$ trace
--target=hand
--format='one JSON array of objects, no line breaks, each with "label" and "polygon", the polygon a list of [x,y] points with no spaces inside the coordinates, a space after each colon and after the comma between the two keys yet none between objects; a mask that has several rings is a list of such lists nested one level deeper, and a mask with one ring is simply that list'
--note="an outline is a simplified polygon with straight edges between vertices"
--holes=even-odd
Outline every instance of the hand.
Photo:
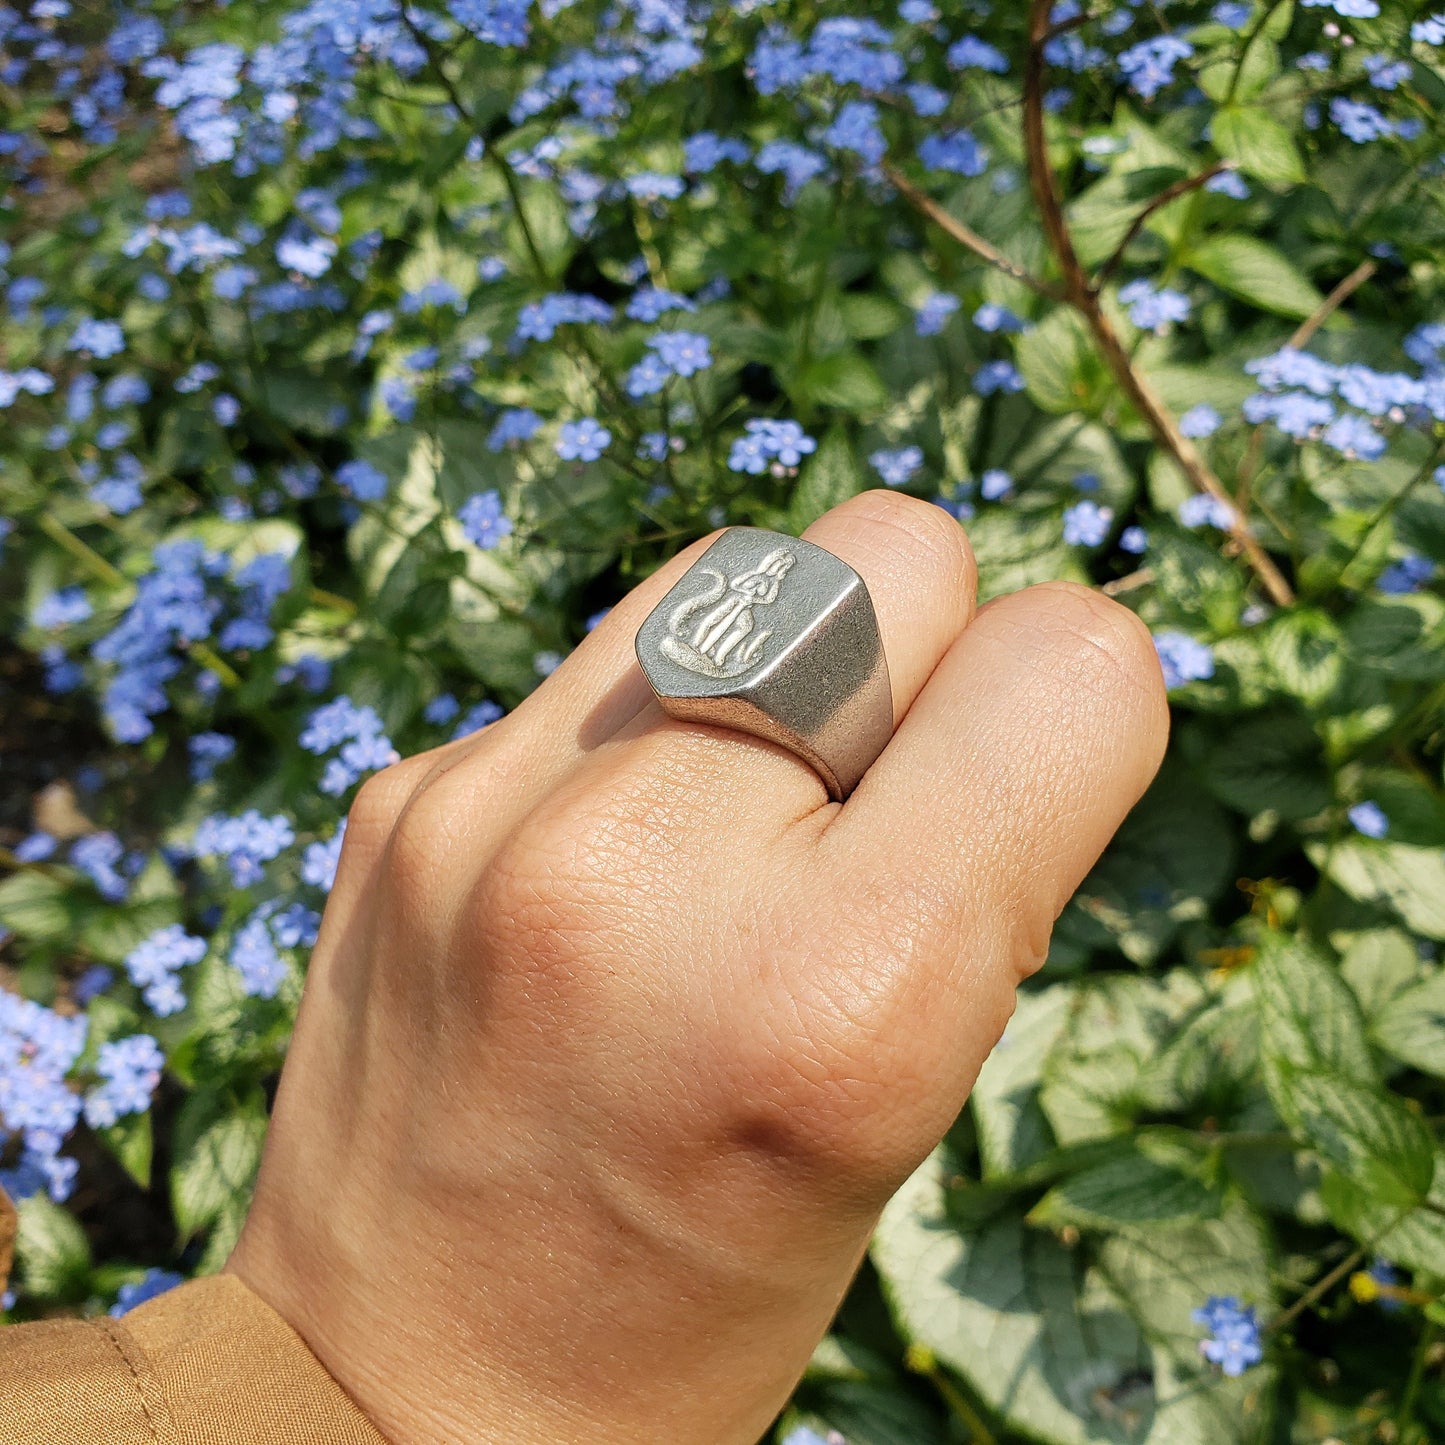
[{"label": "hand", "polygon": [[640,621],[707,544],[693,546],[626,598],[531,699],[481,734],[394,765],[366,784],[354,807],[310,974],[251,1214],[230,1267],[285,1317],[394,1442],[674,1442],[751,1445],[786,1399],[854,1273],[881,1206],[949,1126],[1009,1016],[1016,984],[1041,964],[1055,917],[1157,769],[1168,726],[1162,681],[1147,630],[1126,609],[1083,587],[1051,583],[996,601],[973,616],[974,566],[962,530],[940,508],[881,491],[838,506],[806,534],[853,566],[870,585],[891,670],[897,734],[849,802],[835,806],[808,765],[764,741],[665,718],[652,699],[631,651]]}]

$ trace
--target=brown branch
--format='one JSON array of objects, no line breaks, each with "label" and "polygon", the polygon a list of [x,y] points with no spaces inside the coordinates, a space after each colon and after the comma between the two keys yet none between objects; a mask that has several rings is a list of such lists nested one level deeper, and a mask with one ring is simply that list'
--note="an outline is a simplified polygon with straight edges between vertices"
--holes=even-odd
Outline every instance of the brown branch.
[{"label": "brown branch", "polygon": [[1287,346],[1294,349],[1301,349],[1306,346],[1327,319],[1361,286],[1378,271],[1378,263],[1371,259],[1366,259],[1333,288],[1320,305],[1300,326],[1287,342]]},{"label": "brown branch", "polygon": [[1051,24],[1044,38],[1045,43],[1082,27],[1099,18],[1096,14],[1083,10],[1067,19],[1056,24]]},{"label": "brown branch", "polygon": [[1158,445],[1168,452],[1193,487],[1229,505],[1233,520],[1228,533],[1276,605],[1285,606],[1293,602],[1293,591],[1271,557],[1249,530],[1223,485],[1193,443],[1183,436],[1174,417],[1135,366],[1115,327],[1093,290],[1075,249],[1064,214],[1064,204],[1048,154],[1044,101],[1047,64],[1043,52],[1049,33],[1054,0],[1031,0],[1023,86],[1023,133],[1030,183],[1048,245],[1063,275],[1064,299],[1080,312],[1117,383],[1148,426]]},{"label": "brown branch", "polygon": [[1125,576],[1105,582],[1100,589],[1106,596],[1115,597],[1149,584],[1156,580],[1156,571],[1152,568],[1146,567],[1137,570]]},{"label": "brown branch", "polygon": [[1233,162],[1220,160],[1196,175],[1182,179],[1161,191],[1137,214],[1124,236],[1096,274],[1091,288],[1096,295],[1102,290],[1122,263],[1128,248],[1138,236],[1151,216],[1184,195],[1204,185],[1217,174],[1234,169]]},{"label": "brown branch", "polygon": [[[414,40],[426,56],[431,70],[446,94],[456,114],[474,135],[480,138],[481,132],[474,114],[463,100],[457,87],[448,73],[433,41],[413,18],[404,2],[400,8],[401,18]],[[491,145],[485,145],[483,154],[499,171],[508,192],[529,256],[540,280],[550,282],[550,272],[541,255],[524,208],[519,184],[513,168]]]},{"label": "brown branch", "polygon": [[1056,301],[1066,299],[1060,288],[1033,275],[947,211],[890,165],[885,164],[882,169],[886,178],[912,206],[957,242],[991,265],[1023,284],[1037,294]]}]

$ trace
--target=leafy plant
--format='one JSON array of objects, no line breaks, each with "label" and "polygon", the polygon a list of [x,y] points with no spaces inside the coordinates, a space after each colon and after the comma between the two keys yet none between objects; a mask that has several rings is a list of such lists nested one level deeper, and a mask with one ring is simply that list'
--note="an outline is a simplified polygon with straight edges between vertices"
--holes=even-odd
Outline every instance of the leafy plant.
[{"label": "leafy plant", "polygon": [[250,5],[40,3],[0,13],[0,251],[7,315],[0,361],[0,608],[6,617],[0,1089],[5,1188],[22,1202],[12,1317],[129,1305],[182,1275],[219,1267],[240,1224],[352,790],[390,760],[486,725],[527,695],[616,597],[693,537],[728,522],[794,530],[871,484],[933,498],[969,527],[985,596],[1057,576],[1092,582],[1136,609],[1154,632],[1176,719],[1162,776],[1060,919],[1052,950],[949,1138],[887,1208],[865,1270],[778,1430],[869,1445],[938,1441],[1426,1441],[1445,1433],[1445,1173],[1439,1167],[1445,1100],[1445,835],[1440,718],[1445,696],[1445,341],[1441,193],[1445,18],[1399,0],[1246,0],[1149,6],[903,2],[894,10],[692,0],[268,0]]}]

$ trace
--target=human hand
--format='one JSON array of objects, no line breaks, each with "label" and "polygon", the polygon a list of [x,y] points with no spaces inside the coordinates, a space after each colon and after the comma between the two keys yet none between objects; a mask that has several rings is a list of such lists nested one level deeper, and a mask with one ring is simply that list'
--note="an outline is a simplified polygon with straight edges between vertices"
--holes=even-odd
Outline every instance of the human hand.
[{"label": "human hand", "polygon": [[963,532],[943,510],[893,493],[867,493],[831,511],[805,534],[852,565],[870,586],[889,663],[898,731],[848,803],[836,806],[806,763],[764,741],[664,717],[633,659],[640,622],[707,544],[693,546],[624,599],[531,699],[483,733],[394,765],[366,784],[353,810],[286,1067],[252,1211],[230,1268],[291,1322],[331,1372],[396,1445],[442,1442],[677,1442],[750,1445],[783,1403],[844,1292],[882,1205],[948,1127],[1009,1016],[1016,984],[1043,961],[1053,920],[1157,769],[1168,726],[1162,682],[1147,631],[1126,609],[1083,587],[1050,583],[997,601],[973,616],[974,570]]}]

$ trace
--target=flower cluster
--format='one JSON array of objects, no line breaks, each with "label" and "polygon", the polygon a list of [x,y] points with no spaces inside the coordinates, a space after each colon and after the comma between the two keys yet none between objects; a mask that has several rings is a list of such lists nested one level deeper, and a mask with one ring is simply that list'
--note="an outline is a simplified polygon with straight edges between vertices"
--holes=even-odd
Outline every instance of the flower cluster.
[{"label": "flower cluster", "polygon": [[1379,460],[1388,447],[1385,424],[1402,424],[1417,418],[1428,424],[1445,421],[1445,372],[1431,360],[1417,377],[1400,371],[1382,372],[1361,363],[1326,364],[1308,353],[1288,347],[1247,363],[1245,369],[1255,377],[1261,389],[1245,401],[1242,414],[1252,423],[1270,422],[1294,440],[1318,437],[1324,444],[1345,455],[1367,461]]},{"label": "flower cluster", "polygon": [[1210,1296],[1206,1303],[1193,1312],[1194,1321],[1209,1331],[1210,1337],[1199,1342],[1200,1353],[1227,1376],[1238,1376],[1264,1358],[1260,1330],[1253,1306],[1243,1306],[1235,1296]]},{"label": "flower cluster", "polygon": [[816,440],[807,435],[796,421],[776,421],[768,419],[753,419],[746,424],[745,434],[733,442],[727,462],[732,471],[758,475],[772,466],[788,469],[797,467],[804,457],[816,450]]},{"label": "flower cluster", "polygon": [[345,793],[366,774],[387,767],[398,760],[399,754],[385,734],[380,717],[371,706],[355,704],[344,694],[315,710],[310,716],[298,740],[301,747],[312,754],[329,757],[319,785],[322,792],[334,796]]},{"label": "flower cluster", "polygon": [[0,1184],[12,1198],[22,1199],[43,1188],[55,1201],[64,1201],[73,1189],[77,1163],[60,1155],[61,1147],[81,1116],[81,1098],[67,1085],[67,1076],[79,1060],[88,1036],[85,1017],[67,1017],[8,992],[0,992],[0,1124],[17,1143],[18,1157],[13,1167],[0,1171]]},{"label": "flower cluster", "polygon": [[165,1017],[184,1008],[186,1001],[177,976],[183,967],[199,962],[207,952],[206,940],[188,935],[181,926],[172,924],[156,931],[131,950],[125,959],[125,967],[132,983],[142,990],[147,1006],[159,1017]]},{"label": "flower cluster", "polygon": [[202,819],[195,831],[190,847],[195,856],[202,859],[218,857],[226,862],[233,885],[238,889],[250,887],[262,881],[267,863],[277,857],[294,841],[295,833],[289,820],[283,813],[267,817],[255,809],[249,809],[239,816],[212,814]]},{"label": "flower cluster", "polygon": [[87,1123],[93,1128],[103,1128],[116,1124],[123,1116],[147,1112],[160,1079],[166,1061],[156,1040],[148,1034],[139,1034],[101,1044],[96,1064],[100,1082],[85,1095],[84,1114]]},{"label": "flower cluster", "polygon": [[[1006,1081],[985,1074],[931,1197],[916,1178],[884,1219],[874,1257],[900,1339],[962,1375],[981,1435],[1060,1441],[1136,1415],[1164,1439],[1259,1434],[1320,1351],[1351,1426],[1430,1433],[1388,1350],[1335,1338],[1367,1304],[1421,1341],[1441,1270],[1427,1177],[1438,1147],[1441,824],[1437,727],[1445,553],[1445,354],[1433,205],[1444,151],[1445,14],[1372,0],[1134,5],[801,6],[789,0],[279,0],[272,6],[0,6],[0,65],[10,117],[1,132],[0,606],[9,634],[0,902],[0,1183],[73,1241],[63,1268],[21,1270],[16,1313],[124,1309],[226,1254],[250,1184],[238,1140],[257,1141],[326,899],[345,867],[346,803],[378,768],[488,728],[551,674],[622,593],[698,535],[733,523],[795,532],[870,485],[911,494],[967,524],[984,597],[1060,577],[1104,589],[1148,627],[1173,714],[1173,757],[1059,921],[1047,966],[1020,994]],[[927,1435],[900,1355],[858,1379],[812,1370],[780,1429],[812,1442],[878,1408]],[[1380,1253],[1338,1289],[1322,1270],[1311,1325],[1262,1369],[1275,1259]],[[1148,1286],[1108,1262],[1140,1229],[1107,1213],[1121,1171],[1240,1229],[1156,1224]],[[1036,1381],[1035,1339],[1071,1327],[1101,1293],[1148,1334],[1157,1370],[1142,1375],[1131,1330],[1099,1336],[1085,1378]],[[1308,1201],[1190,1157],[1264,1132],[1324,1185]],[[128,1240],[87,1226],[126,1178],[176,1210]],[[1017,1331],[971,1269],[928,1271],[981,1247],[1039,1313]],[[1282,1092],[1298,1027],[1279,1000],[1311,1000],[1311,1108]],[[985,1178],[999,1197],[986,1225],[950,1207],[948,1179]],[[1068,1242],[1069,1270],[1036,1286],[1054,1230]],[[971,1317],[984,1346],[961,1349],[938,1320]],[[1237,1297],[1198,1301],[1216,1266]],[[1381,1418],[1381,1390],[1421,1418]]]}]

